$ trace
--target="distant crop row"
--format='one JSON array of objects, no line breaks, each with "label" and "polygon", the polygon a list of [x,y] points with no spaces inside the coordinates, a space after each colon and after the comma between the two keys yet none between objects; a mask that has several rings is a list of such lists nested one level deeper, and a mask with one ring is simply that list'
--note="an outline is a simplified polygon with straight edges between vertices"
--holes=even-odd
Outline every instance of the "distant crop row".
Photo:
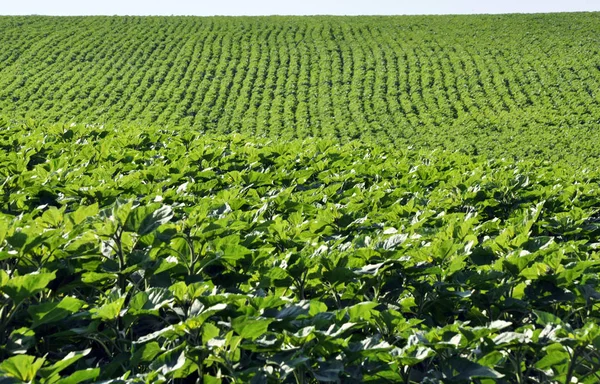
[{"label": "distant crop row", "polygon": [[[547,157],[566,152],[579,152],[582,139],[598,138],[594,128],[600,120],[600,56],[598,52],[599,23],[593,14],[447,17],[370,17],[348,18],[320,17],[220,18],[165,17],[147,18],[52,18],[38,17],[0,18],[0,111],[14,118],[30,117],[65,122],[135,122],[147,125],[174,125],[221,133],[236,132],[255,135],[293,137],[322,136],[462,149],[466,151],[523,156],[543,152]],[[508,143],[501,151],[492,141]]]}]

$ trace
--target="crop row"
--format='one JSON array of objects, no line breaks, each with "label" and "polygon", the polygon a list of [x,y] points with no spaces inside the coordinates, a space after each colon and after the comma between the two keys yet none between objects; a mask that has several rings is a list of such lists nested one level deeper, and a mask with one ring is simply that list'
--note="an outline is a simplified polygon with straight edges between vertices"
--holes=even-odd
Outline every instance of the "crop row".
[{"label": "crop row", "polygon": [[[600,27],[595,13],[546,15],[443,17],[369,17],[347,18],[323,17],[219,18],[170,17],[136,18],[103,17],[91,18],[0,17],[2,53],[0,57],[0,110],[12,118],[30,117],[52,121],[98,123],[127,121],[147,125],[191,127],[215,133],[239,132],[250,135],[287,138],[317,136],[437,147],[520,157],[542,152],[547,157],[562,152],[579,152],[578,139],[593,134],[600,117],[599,95],[600,71],[597,37]],[[519,143],[509,150],[478,138],[482,131],[496,141]]]}]

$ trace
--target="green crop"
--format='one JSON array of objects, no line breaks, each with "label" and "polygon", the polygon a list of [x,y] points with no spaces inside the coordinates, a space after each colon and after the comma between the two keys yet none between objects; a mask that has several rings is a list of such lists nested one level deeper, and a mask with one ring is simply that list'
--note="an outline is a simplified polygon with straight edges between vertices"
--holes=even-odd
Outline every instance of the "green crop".
[{"label": "green crop", "polygon": [[0,17],[0,112],[19,121],[28,116],[36,121],[91,123],[136,123],[141,129],[146,126],[191,128],[214,133],[238,132],[248,136],[293,138],[328,137],[346,141],[350,139],[430,149],[441,148],[497,157],[534,157],[557,161],[598,163],[599,147],[588,143],[600,142],[597,126],[600,119],[600,69],[598,12],[570,14],[527,15],[372,17],[51,17]]},{"label": "green crop", "polygon": [[0,17],[0,291],[0,384],[9,383],[318,383],[600,383],[600,173],[598,13],[544,15],[371,17]]},{"label": "green crop", "polygon": [[323,140],[269,141],[237,135],[208,136],[189,130],[110,128],[95,126],[7,125],[0,134],[0,267],[0,371],[4,382],[65,383],[91,381],[122,383],[200,381],[205,383],[414,382],[444,383],[597,382],[600,363],[598,218],[600,174],[530,161],[488,160],[455,152],[385,149],[381,146]]}]

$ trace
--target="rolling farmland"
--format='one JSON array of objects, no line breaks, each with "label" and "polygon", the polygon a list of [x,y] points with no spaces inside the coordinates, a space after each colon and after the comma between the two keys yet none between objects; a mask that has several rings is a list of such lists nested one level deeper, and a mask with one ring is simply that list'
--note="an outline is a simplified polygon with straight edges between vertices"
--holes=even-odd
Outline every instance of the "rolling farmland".
[{"label": "rolling farmland", "polygon": [[37,120],[85,123],[110,123],[131,122],[146,125],[191,127],[216,134],[233,132],[266,137],[330,137],[455,150],[499,156],[514,155],[520,158],[543,153],[548,159],[582,151],[581,141],[598,138],[595,128],[600,118],[600,67],[598,14],[416,17],[363,17],[167,18],[113,17],[52,18],[44,17],[0,17],[0,111],[10,117],[30,117]]},{"label": "rolling farmland", "polygon": [[597,383],[600,379],[600,170],[600,55],[600,15],[578,14],[413,17],[0,17],[0,383],[318,383]]}]

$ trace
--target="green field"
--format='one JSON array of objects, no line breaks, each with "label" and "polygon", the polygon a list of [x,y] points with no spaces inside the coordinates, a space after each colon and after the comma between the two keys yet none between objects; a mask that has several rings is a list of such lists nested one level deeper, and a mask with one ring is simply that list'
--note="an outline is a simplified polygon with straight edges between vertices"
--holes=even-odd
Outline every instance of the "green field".
[{"label": "green field", "polygon": [[318,383],[598,383],[600,379],[600,86],[600,13],[534,15],[395,17],[0,17],[0,345],[0,384],[11,383]]},{"label": "green field", "polygon": [[598,13],[535,15],[410,17],[220,17],[208,18],[186,17],[0,17],[0,112],[11,117],[30,117],[37,120],[85,123],[110,123],[133,122],[143,125],[178,126],[219,133],[235,132],[266,137],[329,137],[438,148],[504,156],[543,156],[557,160],[577,154],[600,155],[600,149],[585,144],[600,140],[596,127],[600,118],[600,26]]}]

